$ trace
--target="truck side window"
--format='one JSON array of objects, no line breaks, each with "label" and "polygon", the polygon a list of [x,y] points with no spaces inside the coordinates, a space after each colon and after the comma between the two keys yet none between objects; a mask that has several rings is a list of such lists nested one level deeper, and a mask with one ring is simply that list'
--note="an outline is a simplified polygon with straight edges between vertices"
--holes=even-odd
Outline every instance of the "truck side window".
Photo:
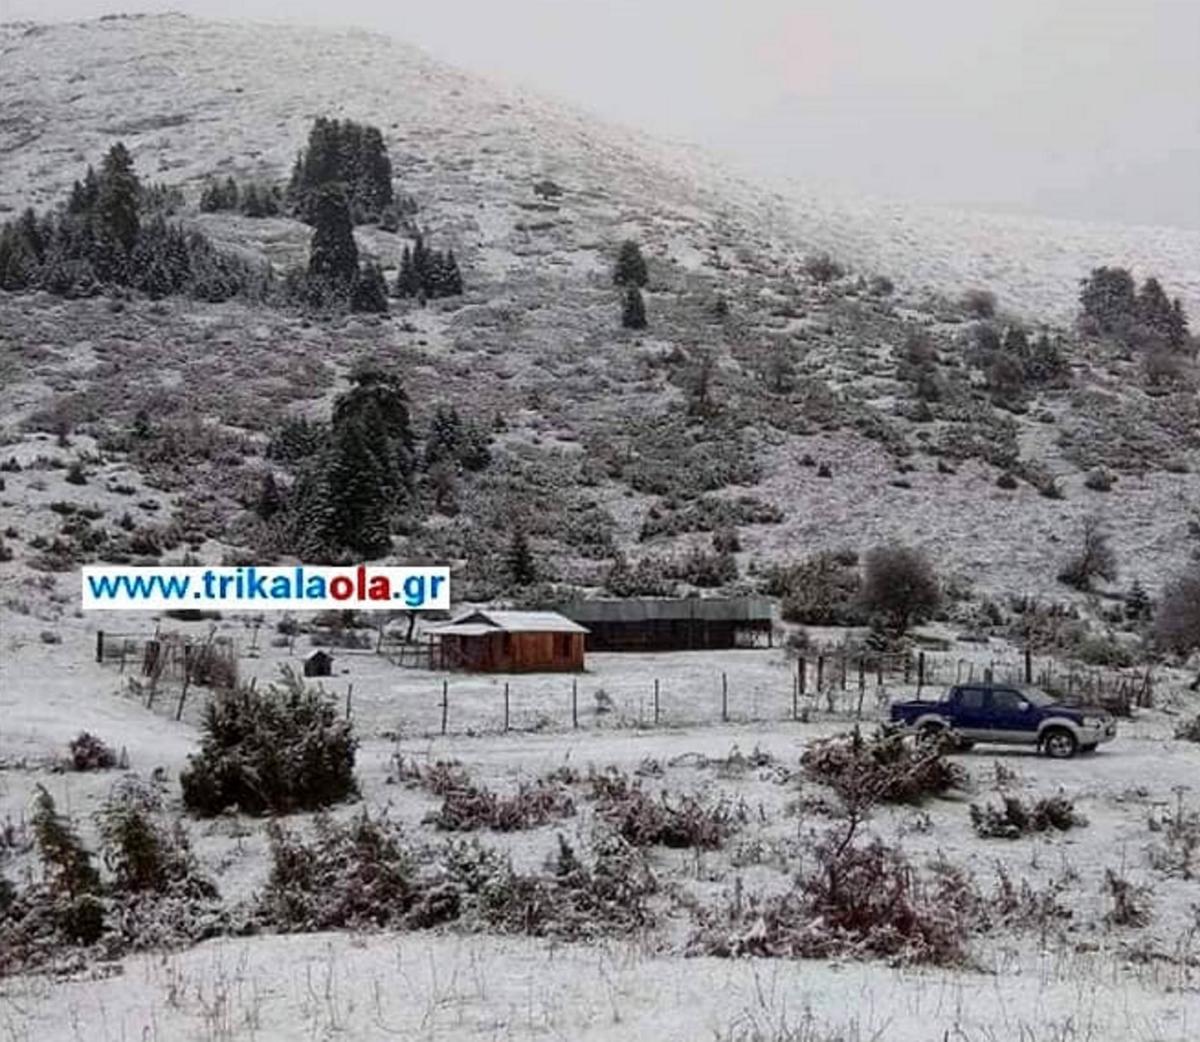
[{"label": "truck side window", "polygon": [[1018,692],[1008,689],[997,689],[992,692],[992,703],[994,708],[1005,711],[1018,711],[1024,700]]},{"label": "truck side window", "polygon": [[959,696],[958,704],[965,709],[979,709],[983,707],[984,701],[984,693],[982,689],[978,688],[961,688],[959,691]]}]

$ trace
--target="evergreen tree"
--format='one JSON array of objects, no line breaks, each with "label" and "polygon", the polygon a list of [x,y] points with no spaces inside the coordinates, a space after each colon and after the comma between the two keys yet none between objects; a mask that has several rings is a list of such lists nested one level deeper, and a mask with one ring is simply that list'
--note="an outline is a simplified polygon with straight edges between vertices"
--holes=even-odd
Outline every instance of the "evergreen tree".
[{"label": "evergreen tree", "polygon": [[316,194],[313,213],[315,229],[312,240],[308,270],[311,275],[346,284],[353,282],[358,270],[358,257],[349,210],[342,189],[335,184],[325,184]]},{"label": "evergreen tree", "polygon": [[1139,324],[1157,340],[1167,344],[1172,336],[1173,316],[1172,305],[1158,280],[1150,276],[1143,283],[1136,300],[1136,317]]},{"label": "evergreen tree", "polygon": [[643,287],[647,284],[648,278],[647,266],[638,244],[633,240],[626,240],[622,245],[619,252],[613,275],[613,280],[616,285],[639,287]]},{"label": "evergreen tree", "polygon": [[395,495],[402,491],[410,481],[415,461],[415,441],[411,430],[408,398],[396,375],[370,367],[354,375],[355,386],[335,400],[333,411],[333,424],[335,431],[339,426],[356,421],[365,421],[369,437],[388,464],[385,478],[390,494]]},{"label": "evergreen tree", "polygon": [[224,204],[224,196],[221,187],[216,182],[209,180],[205,185],[200,197],[199,206],[201,212],[207,213],[216,212],[222,209]]},{"label": "evergreen tree", "polygon": [[413,263],[412,250],[406,245],[403,250],[395,288],[395,296],[402,298],[414,297],[420,288],[420,278]]},{"label": "evergreen tree", "polygon": [[388,309],[386,284],[382,271],[376,262],[370,261],[362,266],[354,285],[351,300],[351,306],[354,311],[373,313],[386,313]]},{"label": "evergreen tree", "polygon": [[256,511],[263,520],[269,520],[278,514],[283,506],[283,496],[276,481],[273,471],[267,469],[262,478],[256,504]]},{"label": "evergreen tree", "polygon": [[140,228],[138,206],[140,183],[134,171],[132,157],[122,143],[118,142],[111,147],[102,164],[96,208],[96,218],[98,226],[98,237],[110,239],[126,253],[132,249]]},{"label": "evergreen tree", "polygon": [[533,556],[524,531],[520,526],[513,530],[505,560],[507,572],[512,583],[518,586],[530,586],[536,581],[537,575]]},{"label": "evergreen tree", "polygon": [[623,307],[622,324],[625,329],[640,330],[646,328],[647,322],[644,301],[640,289],[635,285],[630,284],[626,288]]},{"label": "evergreen tree", "polygon": [[390,517],[393,503],[388,462],[379,450],[384,447],[373,441],[370,431],[372,420],[369,414],[336,425],[327,479],[332,508],[332,545],[366,558],[378,557],[390,548]]},{"label": "evergreen tree", "polygon": [[1127,620],[1134,622],[1148,620],[1153,614],[1151,601],[1147,592],[1138,579],[1135,578],[1125,598],[1125,612]]},{"label": "evergreen tree", "polygon": [[426,440],[423,463],[427,470],[436,464],[450,460],[457,461],[463,445],[463,424],[456,409],[449,405],[437,405],[431,422],[429,435]]},{"label": "evergreen tree", "polygon": [[1173,349],[1181,349],[1186,346],[1190,334],[1188,321],[1180,298],[1176,297],[1172,302],[1170,319],[1167,324],[1167,342]]},{"label": "evergreen tree", "polygon": [[1123,335],[1136,314],[1137,304],[1136,284],[1128,269],[1117,267],[1101,267],[1093,270],[1088,278],[1083,280],[1080,301],[1084,317],[1094,322],[1099,333]]}]

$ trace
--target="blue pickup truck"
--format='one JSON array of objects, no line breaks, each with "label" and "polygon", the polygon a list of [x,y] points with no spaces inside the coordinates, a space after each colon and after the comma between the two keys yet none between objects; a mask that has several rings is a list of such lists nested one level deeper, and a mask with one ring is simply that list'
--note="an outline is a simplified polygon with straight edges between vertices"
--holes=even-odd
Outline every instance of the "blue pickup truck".
[{"label": "blue pickup truck", "polygon": [[1116,722],[1106,710],[1094,707],[1065,705],[1036,688],[995,684],[970,684],[953,687],[941,701],[912,700],[893,704],[889,709],[892,725],[928,737],[945,736],[954,740],[961,749],[979,743],[1028,744],[1054,758],[1071,758],[1078,752],[1093,752],[1100,743],[1111,741],[1116,735]]}]

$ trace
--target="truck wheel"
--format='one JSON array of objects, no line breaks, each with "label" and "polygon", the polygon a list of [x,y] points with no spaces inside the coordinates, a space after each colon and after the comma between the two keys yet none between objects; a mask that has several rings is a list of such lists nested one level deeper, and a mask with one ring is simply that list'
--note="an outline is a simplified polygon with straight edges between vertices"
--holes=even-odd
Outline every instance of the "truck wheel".
[{"label": "truck wheel", "polygon": [[1064,728],[1056,727],[1046,731],[1042,739],[1042,748],[1045,753],[1052,758],[1073,758],[1078,750],[1078,743],[1074,735]]},{"label": "truck wheel", "polygon": [[940,743],[945,732],[945,728],[941,725],[936,723],[927,723],[922,725],[918,732],[918,739],[922,744],[935,745]]}]

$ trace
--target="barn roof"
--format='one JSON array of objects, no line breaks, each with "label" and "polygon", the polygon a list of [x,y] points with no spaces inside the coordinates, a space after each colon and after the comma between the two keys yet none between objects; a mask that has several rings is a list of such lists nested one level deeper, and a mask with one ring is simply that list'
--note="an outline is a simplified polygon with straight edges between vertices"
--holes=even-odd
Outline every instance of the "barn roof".
[{"label": "barn roof", "polygon": [[654,620],[687,620],[692,619],[712,621],[755,622],[771,621],[773,617],[773,603],[768,597],[718,598],[694,598],[594,598],[574,601],[562,607],[565,615],[579,622],[633,623]]},{"label": "barn roof", "polygon": [[550,611],[520,611],[477,609],[457,618],[447,625],[429,628],[431,633],[467,635],[480,635],[494,631],[520,632],[587,633],[586,628],[556,612]]}]

